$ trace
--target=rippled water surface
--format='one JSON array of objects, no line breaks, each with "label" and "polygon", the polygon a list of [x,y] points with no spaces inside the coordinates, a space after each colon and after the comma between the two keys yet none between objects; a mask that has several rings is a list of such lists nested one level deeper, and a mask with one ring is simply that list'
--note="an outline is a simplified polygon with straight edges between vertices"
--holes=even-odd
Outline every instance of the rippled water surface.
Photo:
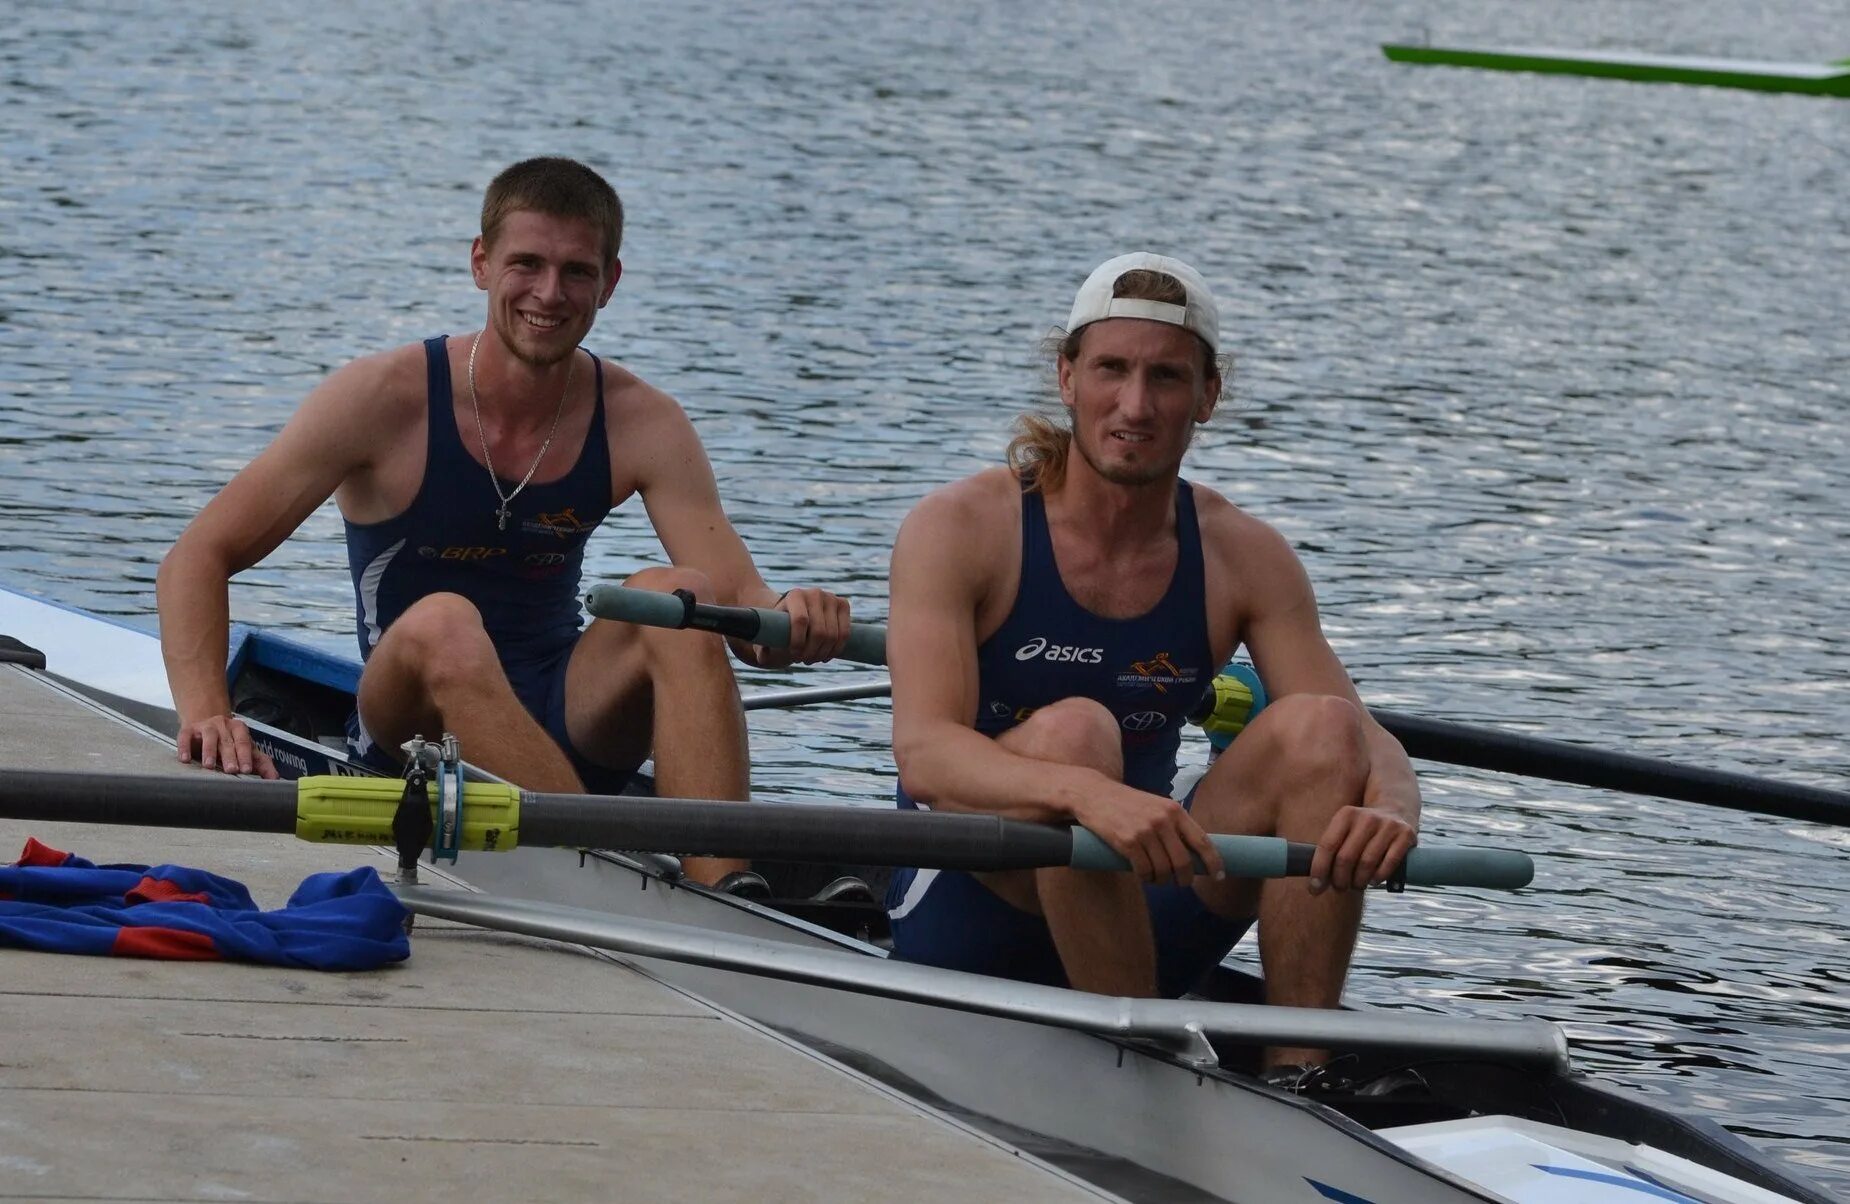
[{"label": "rippled water surface", "polygon": [[[577,154],[607,171],[630,208],[624,278],[591,343],[672,391],[697,419],[734,514],[771,581],[832,584],[870,618],[884,615],[886,549],[904,511],[928,489],[997,459],[1010,413],[1048,399],[1033,347],[1104,256],[1143,245],[1193,259],[1218,287],[1239,370],[1189,469],[1288,534],[1318,583],[1328,631],[1371,703],[1842,789],[1850,772],[1850,435],[1850,101],[1391,66],[1379,41],[1565,45],[1810,61],[1850,54],[1842,5],[1825,0],[1495,4],[990,4],[366,5],[21,6],[0,36],[0,580],[116,616],[147,616],[157,560],[191,513],[265,442],[315,380],[356,354],[481,322],[465,259],[481,188],[499,166],[533,153]],[[1433,891],[1375,899],[1351,994],[1379,1005],[1560,1020],[1589,1070],[1724,1123],[1837,1190],[1850,1191],[1850,842],[1840,830],[1427,766],[1428,840],[1514,844],[1540,853],[1537,885],[1518,895]],[[881,802],[891,785],[884,703],[754,718],[762,795]],[[234,613],[346,650],[352,613],[332,506],[234,587]],[[659,556],[638,508],[594,543],[594,571],[615,577]]]}]

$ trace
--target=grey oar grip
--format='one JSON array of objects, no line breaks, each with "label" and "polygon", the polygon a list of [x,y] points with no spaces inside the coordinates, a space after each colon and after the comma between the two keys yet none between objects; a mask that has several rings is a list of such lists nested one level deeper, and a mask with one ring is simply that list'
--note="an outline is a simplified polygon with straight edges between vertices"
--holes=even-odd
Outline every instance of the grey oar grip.
[{"label": "grey oar grip", "polygon": [[596,617],[642,625],[678,629],[687,626],[686,608],[682,599],[671,593],[609,585],[597,585],[590,590],[587,599],[587,609]]},{"label": "grey oar grip", "polygon": [[[851,623],[848,640],[836,659],[883,666],[886,662],[886,632],[884,626],[861,623]],[[790,646],[790,616],[784,612],[757,608],[736,608],[752,610],[759,618],[758,634],[751,641],[764,646],[786,649]]]},{"label": "grey oar grip", "polygon": [[1534,875],[1533,861],[1526,854],[1513,850],[1458,846],[1435,848],[1413,848],[1405,859],[1405,882],[1412,885],[1444,885],[1515,889],[1529,885]]},{"label": "grey oar grip", "polygon": [[[1406,884],[1425,886],[1464,886],[1507,889],[1523,888],[1533,879],[1533,861],[1525,854],[1512,850],[1466,847],[1415,848],[1405,857],[1403,873]],[[1261,878],[1307,875],[1314,846],[1273,837],[1210,834],[1230,877]],[[1078,826],[1072,829],[1072,868],[1095,870],[1129,870],[1131,864],[1091,831]]]}]

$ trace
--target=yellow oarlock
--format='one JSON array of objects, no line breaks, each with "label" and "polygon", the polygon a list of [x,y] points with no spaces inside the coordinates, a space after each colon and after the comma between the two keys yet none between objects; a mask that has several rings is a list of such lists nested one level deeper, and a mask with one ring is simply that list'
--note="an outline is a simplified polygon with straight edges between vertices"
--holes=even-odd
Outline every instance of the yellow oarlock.
[{"label": "yellow oarlock", "polygon": [[[404,793],[404,782],[398,779],[329,775],[299,778],[295,834],[300,840],[322,843],[394,845],[392,822]],[[520,788],[498,783],[468,783],[464,789],[463,823],[458,848],[473,851],[507,851],[518,845]],[[427,789],[432,802],[434,823],[439,786],[433,781]]]}]

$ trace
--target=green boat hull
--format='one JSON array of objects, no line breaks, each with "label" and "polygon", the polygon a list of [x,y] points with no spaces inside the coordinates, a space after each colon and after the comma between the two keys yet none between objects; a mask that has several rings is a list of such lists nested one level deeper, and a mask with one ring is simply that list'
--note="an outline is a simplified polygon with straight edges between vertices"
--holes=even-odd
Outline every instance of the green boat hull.
[{"label": "green boat hull", "polygon": [[1388,59],[1397,62],[1623,79],[1641,82],[1687,84],[1850,98],[1850,61],[1818,65],[1538,49],[1496,49],[1450,48],[1389,43],[1381,48]]}]

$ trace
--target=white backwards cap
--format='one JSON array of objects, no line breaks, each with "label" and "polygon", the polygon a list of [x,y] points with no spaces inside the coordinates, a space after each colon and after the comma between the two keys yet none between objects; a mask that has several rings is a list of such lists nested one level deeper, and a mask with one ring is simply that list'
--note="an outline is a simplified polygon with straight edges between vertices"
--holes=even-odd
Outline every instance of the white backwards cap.
[{"label": "white backwards cap", "polygon": [[[1112,317],[1130,317],[1162,322],[1187,328],[1203,339],[1213,353],[1218,354],[1218,307],[1204,279],[1194,268],[1176,259],[1144,251],[1115,257],[1095,269],[1079,289],[1066,328],[1070,334],[1091,323]],[[1185,305],[1114,297],[1114,287],[1121,276],[1136,269],[1162,273],[1180,282],[1187,296]]]}]

